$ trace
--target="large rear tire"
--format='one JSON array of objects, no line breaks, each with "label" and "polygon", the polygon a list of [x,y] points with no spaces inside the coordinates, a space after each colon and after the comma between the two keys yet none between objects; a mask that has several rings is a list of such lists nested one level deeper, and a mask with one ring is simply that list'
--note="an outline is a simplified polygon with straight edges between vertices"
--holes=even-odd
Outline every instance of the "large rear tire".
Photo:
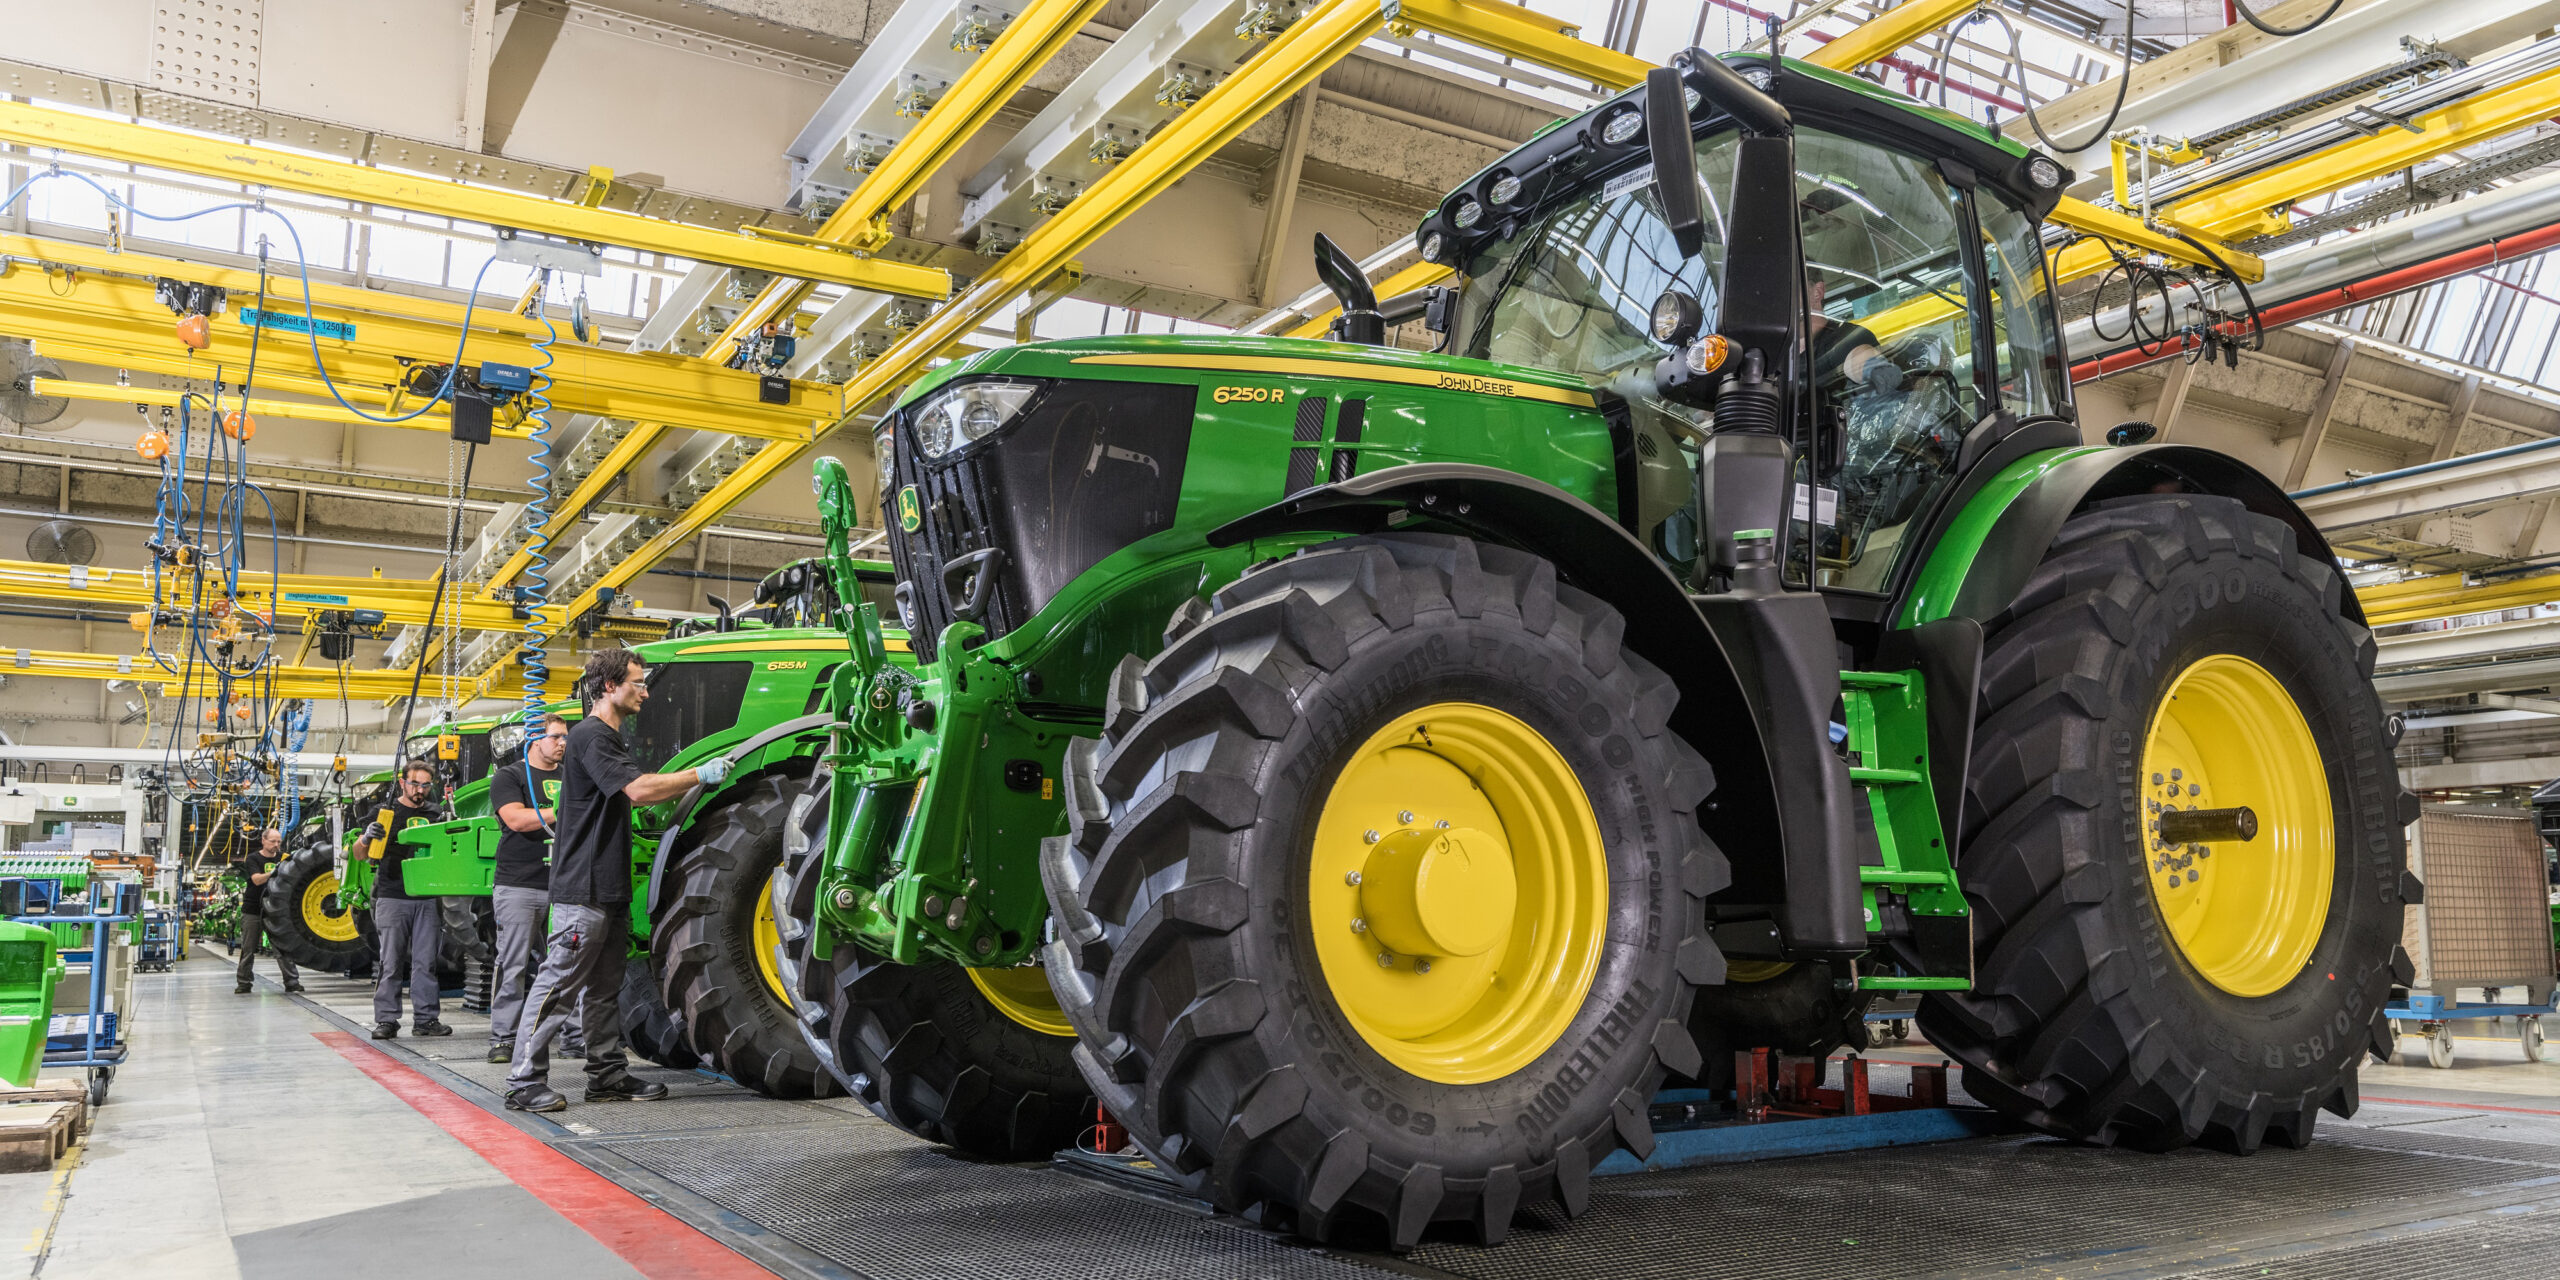
[{"label": "large rear tire", "polygon": [[264,888],[268,911],[261,919],[270,946],[279,955],[306,969],[344,974],[370,963],[378,947],[369,911],[350,910],[339,899],[339,883],[332,852],[322,843],[306,846],[283,861]]},{"label": "large rear tire", "polygon": [[1037,967],[981,972],[947,964],[903,966],[861,952],[857,944],[840,943],[826,961],[810,955],[808,921],[814,919],[816,865],[824,853],[829,781],[822,777],[795,804],[784,874],[776,881],[779,963],[808,1043],[845,1089],[882,1118],[908,1132],[988,1160],[1038,1160],[1072,1144],[1095,1120],[1095,1101],[1072,1062],[1073,1037]]},{"label": "large rear tire", "polygon": [[1730,877],[1694,818],[1713,781],[1704,759],[1665,728],[1678,691],[1658,669],[1621,647],[1622,618],[1532,555],[1446,536],[1387,535],[1338,540],[1257,569],[1178,617],[1159,658],[1123,662],[1106,705],[1106,741],[1072,748],[1065,782],[1073,835],[1049,841],[1042,858],[1057,930],[1048,972],[1080,1039],[1075,1058],[1106,1107],[1159,1162],[1219,1205],[1323,1239],[1353,1227],[1409,1249],[1432,1222],[1466,1223],[1486,1242],[1502,1240],[1517,1209],[1552,1199],[1581,1214],[1593,1165],[1619,1147],[1650,1153],[1649,1101],[1668,1071],[1694,1075],[1701,1061],[1685,1024],[1694,985],[1722,981],[1724,964],[1704,928],[1703,900]]},{"label": "large rear tire", "polygon": [[[2370,673],[2376,651],[2368,631],[2341,613],[2342,580],[2333,565],[2298,553],[2292,528],[2218,496],[2145,496],[2105,502],[2069,521],[2015,603],[1989,623],[1960,869],[1976,928],[1975,990],[1927,996],[1919,1016],[1930,1041],[1963,1062],[1968,1093],[2060,1137],[2160,1150],[2202,1140],[2247,1154],[2269,1137],[2292,1147],[2310,1142],[2318,1110],[2354,1113],[2358,1059],[2392,1043],[2383,1008],[2400,956],[2405,807]],[[2161,812],[2249,807],[2259,824],[2254,839],[2172,843],[2159,830]]]},{"label": "large rear tire", "polygon": [[837,1086],[801,1037],[775,965],[771,881],[780,865],[791,781],[769,773],[754,779],[717,808],[694,818],[696,834],[664,875],[650,941],[664,1003],[678,1012],[692,1046],[714,1069],[769,1097],[789,1099],[833,1096]]}]

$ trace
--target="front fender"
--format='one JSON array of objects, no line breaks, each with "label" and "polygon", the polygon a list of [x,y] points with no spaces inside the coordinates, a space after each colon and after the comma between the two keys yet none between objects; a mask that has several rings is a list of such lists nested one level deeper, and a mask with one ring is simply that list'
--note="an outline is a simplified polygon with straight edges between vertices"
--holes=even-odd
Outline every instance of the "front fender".
[{"label": "front fender", "polygon": [[[2239,459],[2194,445],[2161,444],[2127,447],[2088,446],[2041,451],[2011,462],[1981,487],[1948,524],[1896,612],[1896,626],[1908,628],[1951,617],[1984,621],[2002,612],[2025,585],[2072,514],[2091,502],[2152,492],[2213,494],[2237,499],[2251,511],[2282,520],[2296,531],[2299,552],[2328,561],[2334,556],[2321,531],[2278,485]],[[2365,620],[2355,594],[2343,592],[2341,610],[2359,624]]]},{"label": "front fender", "polygon": [[677,801],[669,822],[663,832],[649,870],[643,900],[643,919],[655,918],[664,870],[674,859],[692,817],[710,797],[724,795],[778,763],[780,758],[793,753],[773,753],[774,759],[756,760],[769,746],[797,735],[814,732],[822,736],[833,722],[833,713],[821,712],[778,723],[729,747],[722,755],[733,765],[733,772],[717,790],[697,785]]}]

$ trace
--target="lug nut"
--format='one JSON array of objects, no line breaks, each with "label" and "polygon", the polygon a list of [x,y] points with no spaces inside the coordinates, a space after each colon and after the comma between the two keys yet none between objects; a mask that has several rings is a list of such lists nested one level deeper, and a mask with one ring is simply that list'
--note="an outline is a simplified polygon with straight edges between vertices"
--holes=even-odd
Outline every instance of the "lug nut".
[{"label": "lug nut", "polygon": [[1415,972],[1418,974],[1427,974],[1430,970],[1431,966],[1427,959],[1417,959],[1415,966]]},{"label": "lug nut", "polygon": [[1409,810],[1400,810],[1397,816],[1398,824],[1410,826],[1414,820],[1414,814]]},{"label": "lug nut", "polygon": [[1354,917],[1350,923],[1351,930],[1356,934],[1366,933],[1367,926],[1364,918]]},{"label": "lug nut", "polygon": [[1345,884],[1358,887],[1362,882],[1362,875],[1360,871],[1355,870],[1345,873]]},{"label": "lug nut", "polygon": [[1381,967],[1393,967],[1394,963],[1394,958],[1392,954],[1388,952],[1383,951],[1378,954],[1378,961]]},{"label": "lug nut", "polygon": [[1439,829],[1447,829],[1451,827],[1451,822],[1446,819],[1436,820],[1434,826]]},{"label": "lug nut", "polygon": [[1375,845],[1381,838],[1380,833],[1373,829],[1365,831],[1363,837],[1365,843]]}]

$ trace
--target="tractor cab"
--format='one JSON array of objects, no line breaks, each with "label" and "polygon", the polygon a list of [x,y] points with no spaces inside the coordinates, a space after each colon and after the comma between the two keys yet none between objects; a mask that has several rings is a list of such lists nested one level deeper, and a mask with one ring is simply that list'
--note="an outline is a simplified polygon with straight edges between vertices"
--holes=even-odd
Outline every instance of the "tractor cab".
[{"label": "tractor cab", "polygon": [[[2039,228],[2065,177],[2059,168],[1955,116],[1894,99],[1864,82],[1796,62],[1751,58],[1732,63],[1791,117],[1792,197],[1782,202],[1804,259],[1798,294],[1771,296],[1767,261],[1737,262],[1726,232],[1748,128],[1693,87],[1684,95],[1697,194],[1703,206],[1695,249],[1685,252],[1671,224],[1640,89],[1574,125],[1550,130],[1456,190],[1420,229],[1425,254],[1458,270],[1450,350],[1459,355],[1570,374],[1625,405],[1638,456],[1635,531],[1668,564],[1685,573],[1698,557],[1697,467],[1716,407],[1655,377],[1667,352],[1732,355],[1718,323],[1737,307],[1796,314],[1802,341],[1788,431],[1797,461],[1785,567],[1788,584],[1881,595],[1897,586],[1916,527],[1945,499],[1971,439],[2008,433],[2029,420],[2070,421],[2070,393]],[[1737,276],[1759,292],[1735,297]]]}]

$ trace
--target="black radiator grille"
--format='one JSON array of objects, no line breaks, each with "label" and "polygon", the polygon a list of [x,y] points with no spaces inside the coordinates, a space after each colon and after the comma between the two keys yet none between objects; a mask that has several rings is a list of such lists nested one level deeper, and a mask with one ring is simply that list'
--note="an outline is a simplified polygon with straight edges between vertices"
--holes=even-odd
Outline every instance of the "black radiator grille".
[{"label": "black radiator grille", "polygon": [[945,589],[942,567],[965,555],[994,548],[998,555],[978,571],[994,573],[981,626],[999,637],[1033,616],[1073,579],[1114,551],[1171,527],[1180,495],[1196,392],[1190,385],[1095,381],[1050,383],[997,435],[938,459],[923,459],[907,411],[895,423],[896,483],[912,492],[918,527],[904,530],[905,494],[889,494],[891,556],[899,577],[900,612],[920,661],[931,661],[941,632],[954,618],[954,594],[965,600],[971,576],[963,572]]}]

